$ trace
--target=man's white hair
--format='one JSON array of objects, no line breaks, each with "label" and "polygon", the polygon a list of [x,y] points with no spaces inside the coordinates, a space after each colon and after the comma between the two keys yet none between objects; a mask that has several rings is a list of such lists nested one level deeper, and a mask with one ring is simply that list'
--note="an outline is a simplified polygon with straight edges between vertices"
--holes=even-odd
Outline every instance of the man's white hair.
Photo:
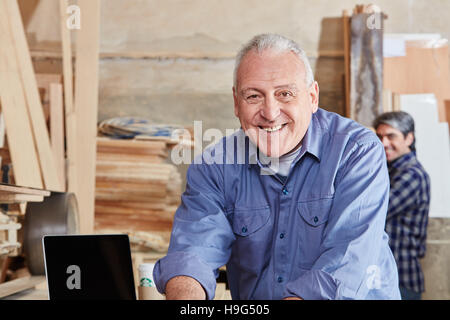
[{"label": "man's white hair", "polygon": [[237,73],[243,57],[251,50],[256,50],[256,52],[260,53],[267,49],[274,50],[281,53],[284,52],[291,51],[296,54],[303,63],[305,67],[305,82],[307,87],[310,87],[314,81],[314,76],[312,70],[305,52],[296,42],[278,34],[261,34],[254,37],[240,49],[236,57],[234,71],[234,87],[237,88]]}]

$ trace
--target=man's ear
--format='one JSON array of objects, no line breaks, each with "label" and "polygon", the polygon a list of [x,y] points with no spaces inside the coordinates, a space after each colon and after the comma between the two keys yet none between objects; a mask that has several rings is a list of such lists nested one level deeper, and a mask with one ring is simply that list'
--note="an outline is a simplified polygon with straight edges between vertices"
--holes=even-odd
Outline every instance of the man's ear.
[{"label": "man's ear", "polygon": [[236,90],[234,86],[232,88],[233,93],[234,105],[234,112],[236,117],[239,117],[238,100]]},{"label": "man's ear", "polygon": [[414,134],[411,132],[409,132],[406,136],[405,141],[406,139],[406,143],[408,147],[412,147],[411,146],[414,140]]},{"label": "man's ear", "polygon": [[309,89],[309,95],[312,108],[312,113],[313,113],[317,112],[319,105],[319,87],[317,81],[314,81],[311,85]]}]

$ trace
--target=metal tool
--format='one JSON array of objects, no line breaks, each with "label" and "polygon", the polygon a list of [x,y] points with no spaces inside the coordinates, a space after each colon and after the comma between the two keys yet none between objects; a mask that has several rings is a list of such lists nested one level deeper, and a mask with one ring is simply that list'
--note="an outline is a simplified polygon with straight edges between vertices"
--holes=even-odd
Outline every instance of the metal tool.
[{"label": "metal tool", "polygon": [[47,235],[79,234],[79,222],[77,201],[74,193],[52,192],[50,196],[45,198],[43,202],[29,202],[27,206],[23,228],[23,251],[25,256],[27,267],[32,275],[45,275],[45,270],[42,243],[42,236]]}]

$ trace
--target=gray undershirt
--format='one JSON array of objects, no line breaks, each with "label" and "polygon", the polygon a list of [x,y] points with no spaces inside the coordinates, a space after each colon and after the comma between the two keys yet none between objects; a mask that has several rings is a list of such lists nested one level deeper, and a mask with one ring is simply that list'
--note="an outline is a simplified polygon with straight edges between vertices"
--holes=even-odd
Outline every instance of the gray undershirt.
[{"label": "gray undershirt", "polygon": [[289,173],[292,163],[296,158],[300,152],[301,151],[301,147],[300,145],[297,149],[286,154],[277,159],[272,159],[270,166],[268,168],[271,172],[278,175],[283,177],[287,177]]}]

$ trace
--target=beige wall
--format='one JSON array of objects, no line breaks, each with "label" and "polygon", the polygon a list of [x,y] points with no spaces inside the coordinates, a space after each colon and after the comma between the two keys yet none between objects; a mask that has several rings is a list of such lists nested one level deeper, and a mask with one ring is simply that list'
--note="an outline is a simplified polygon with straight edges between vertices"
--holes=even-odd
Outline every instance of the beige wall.
[{"label": "beige wall", "polygon": [[[100,65],[100,98],[99,119],[131,113],[164,121],[163,115],[168,111],[174,123],[186,123],[194,119],[203,119],[207,126],[213,125],[219,128],[237,124],[231,111],[232,105],[231,93],[233,58],[240,45],[254,35],[263,32],[277,32],[292,38],[300,43],[308,53],[321,89],[321,107],[343,114],[343,58],[339,54],[343,51],[341,17],[343,9],[351,9],[361,1],[354,0],[331,1],[327,0],[245,0],[210,1],[198,0],[102,0],[101,27],[101,50],[103,58]],[[385,32],[424,32],[441,33],[445,38],[450,36],[450,1],[442,0],[384,0],[375,2],[388,16],[385,25]],[[59,41],[58,16],[58,0],[21,0],[25,20],[29,34],[38,41]],[[330,53],[338,56],[328,57]],[[217,111],[222,118],[217,118]],[[139,59],[129,57],[144,57]]]},{"label": "beige wall", "polygon": [[[209,56],[226,54],[232,56],[240,44],[255,34],[265,32],[278,32],[299,41],[309,53],[314,54],[318,47],[323,19],[329,17],[340,17],[343,9],[351,9],[362,1],[354,0],[243,0],[211,1],[197,0],[102,0],[101,31],[101,52],[112,52],[143,51],[156,53],[191,52]],[[388,16],[385,27],[387,32],[436,32],[450,38],[450,2],[446,0],[381,0],[372,2],[380,7]],[[57,0],[20,0],[32,3],[23,7],[33,7],[33,15],[28,20],[28,32],[35,32],[37,40],[59,40],[59,30],[54,27],[57,23]]]}]

